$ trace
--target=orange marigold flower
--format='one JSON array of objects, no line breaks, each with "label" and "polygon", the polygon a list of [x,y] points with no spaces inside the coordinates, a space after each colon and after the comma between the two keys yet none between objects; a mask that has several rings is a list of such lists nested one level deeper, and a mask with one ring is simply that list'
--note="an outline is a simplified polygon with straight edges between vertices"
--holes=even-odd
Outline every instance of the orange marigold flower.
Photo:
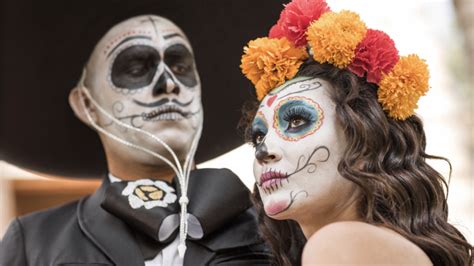
[{"label": "orange marigold flower", "polygon": [[269,91],[295,76],[304,60],[308,58],[308,54],[304,48],[297,48],[289,41],[285,38],[275,39],[265,37],[250,41],[244,49],[244,54],[242,57],[240,66],[244,75],[255,85],[258,100],[262,100]]},{"label": "orange marigold flower", "polygon": [[387,111],[389,117],[400,120],[404,120],[414,114],[414,110],[418,107],[417,103],[420,97],[425,95],[429,88],[428,79],[429,81],[429,72],[428,67],[424,60],[415,55],[410,55],[401,58],[390,72],[382,77],[378,91],[378,100],[382,105],[384,110]]},{"label": "orange marigold flower", "polygon": [[307,36],[308,42],[312,49],[314,61],[315,60],[320,63],[330,63],[341,69],[347,67],[351,62],[355,55],[355,50],[357,46],[363,39],[367,31],[367,28],[365,24],[360,18],[358,14],[350,11],[342,11],[340,12],[326,12],[317,20],[311,23],[312,24],[308,27]]}]

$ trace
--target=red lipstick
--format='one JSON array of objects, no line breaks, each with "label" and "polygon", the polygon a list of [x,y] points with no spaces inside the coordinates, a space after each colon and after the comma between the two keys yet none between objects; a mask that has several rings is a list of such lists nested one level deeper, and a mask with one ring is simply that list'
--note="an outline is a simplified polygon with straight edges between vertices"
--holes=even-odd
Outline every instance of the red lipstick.
[{"label": "red lipstick", "polygon": [[270,169],[270,170],[265,172],[261,174],[259,182],[259,186],[265,189],[273,187],[276,183],[281,184],[281,180],[288,178],[288,174],[281,171]]}]

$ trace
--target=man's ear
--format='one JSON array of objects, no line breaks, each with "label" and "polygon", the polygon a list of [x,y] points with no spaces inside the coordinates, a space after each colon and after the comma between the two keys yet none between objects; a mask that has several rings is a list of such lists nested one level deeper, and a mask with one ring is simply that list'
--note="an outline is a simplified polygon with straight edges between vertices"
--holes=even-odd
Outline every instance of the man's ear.
[{"label": "man's ear", "polygon": [[96,109],[94,107],[83,91],[78,87],[74,87],[76,88],[72,89],[69,95],[69,103],[75,114],[77,118],[78,118],[84,123],[89,126],[92,126],[86,114],[86,108],[93,121],[97,124],[98,122]]}]

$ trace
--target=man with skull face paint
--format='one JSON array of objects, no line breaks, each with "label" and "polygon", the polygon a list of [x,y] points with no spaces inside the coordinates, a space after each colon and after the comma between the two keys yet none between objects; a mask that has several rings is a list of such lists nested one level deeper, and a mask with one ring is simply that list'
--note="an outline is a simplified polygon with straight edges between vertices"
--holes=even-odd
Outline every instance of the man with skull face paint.
[{"label": "man with skull face paint", "polygon": [[[126,130],[117,123],[125,123],[139,130],[149,132],[163,141],[176,153],[177,157],[183,160],[191,148],[192,141],[202,123],[201,87],[190,44],[181,30],[167,19],[155,16],[143,16],[130,19],[114,27],[99,41],[86,66],[81,84],[70,93],[70,103],[78,117],[86,124],[90,123],[82,106],[82,98],[94,110],[98,111],[82,92],[90,92],[90,95],[104,111],[120,122],[115,122],[100,112],[96,116],[94,121],[108,132],[116,136],[152,150],[163,149],[160,153],[171,160],[170,152],[164,152],[163,146],[137,130]],[[136,166],[133,173],[127,173],[133,158],[141,165],[150,165],[152,169],[156,169],[156,165],[165,165],[163,161],[141,151],[122,144],[114,139],[100,134],[108,160],[109,170],[113,173],[118,171],[123,178],[136,178]],[[169,173],[173,169],[166,169]],[[142,169],[149,174],[148,170]]]},{"label": "man with skull face paint", "polygon": [[69,102],[77,117],[99,133],[106,154],[109,174],[96,193],[79,201],[54,209],[19,218],[12,223],[2,243],[0,257],[1,265],[160,265],[209,265],[234,263],[240,265],[267,264],[267,251],[256,230],[255,215],[250,205],[247,189],[233,173],[225,169],[208,169],[192,170],[194,153],[201,133],[203,117],[201,98],[201,86],[191,47],[184,33],[170,21],[162,17],[147,15],[134,17],[120,23],[109,30],[97,44],[85,68],[79,84],[70,93]]}]

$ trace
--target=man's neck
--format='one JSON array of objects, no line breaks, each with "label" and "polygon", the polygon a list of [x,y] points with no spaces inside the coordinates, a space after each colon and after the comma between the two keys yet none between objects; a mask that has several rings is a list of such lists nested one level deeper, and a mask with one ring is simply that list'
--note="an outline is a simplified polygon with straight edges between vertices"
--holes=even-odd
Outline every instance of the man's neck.
[{"label": "man's neck", "polygon": [[175,173],[169,166],[165,165],[156,166],[146,165],[142,165],[134,163],[119,163],[112,160],[108,160],[108,168],[110,173],[114,176],[122,180],[152,179],[157,179],[166,181],[171,182],[175,175]]}]

